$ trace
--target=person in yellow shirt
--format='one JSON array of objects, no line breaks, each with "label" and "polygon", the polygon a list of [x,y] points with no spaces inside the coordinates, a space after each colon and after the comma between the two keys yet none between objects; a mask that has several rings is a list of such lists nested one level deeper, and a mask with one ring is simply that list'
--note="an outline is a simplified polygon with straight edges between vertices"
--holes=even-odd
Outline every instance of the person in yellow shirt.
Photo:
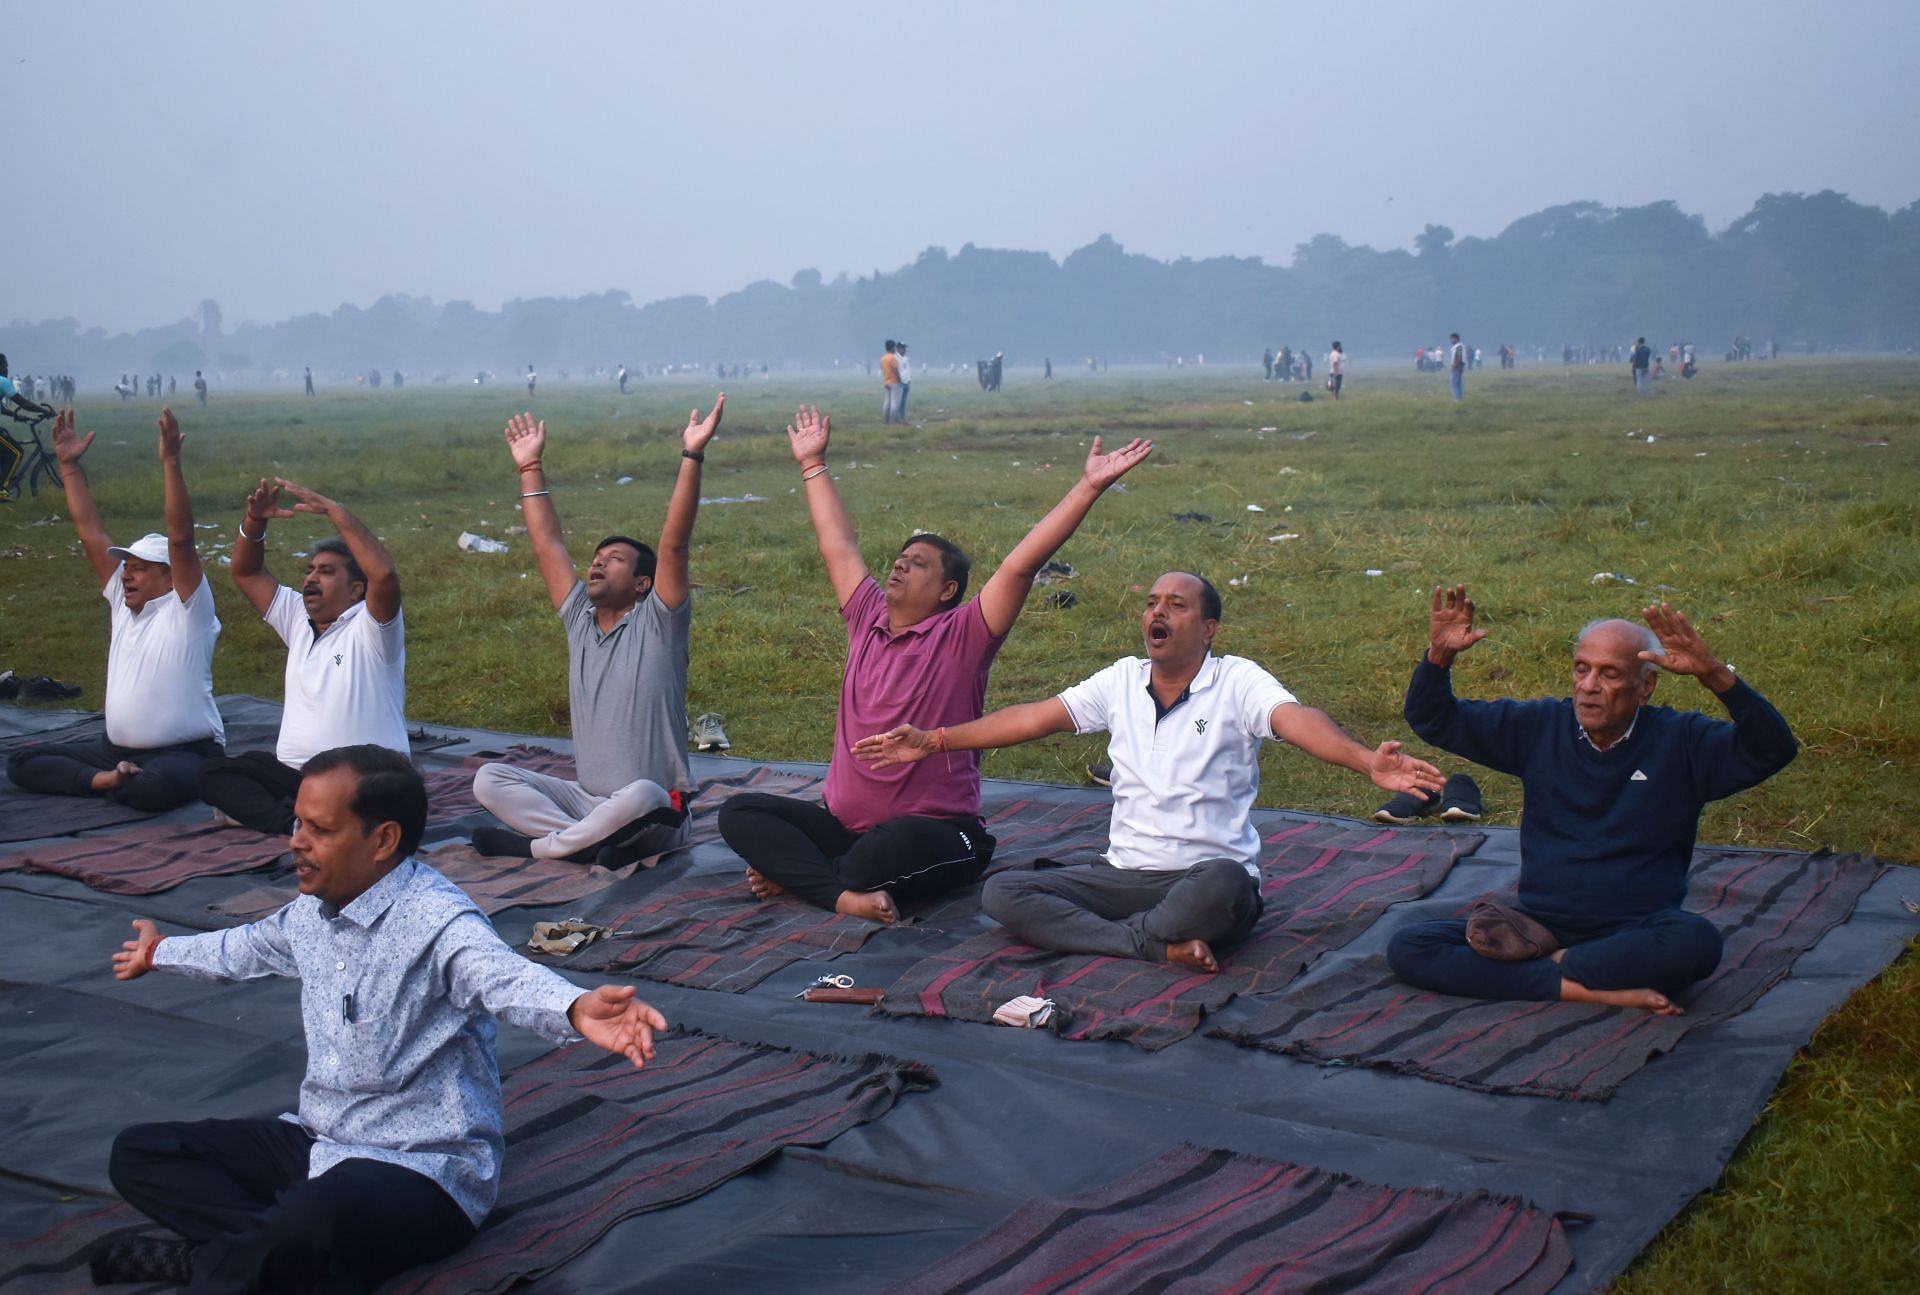
[{"label": "person in yellow shirt", "polygon": [[884,392],[883,423],[891,424],[902,421],[900,408],[903,391],[896,340],[888,339],[885,343],[884,352],[881,362],[881,372]]}]

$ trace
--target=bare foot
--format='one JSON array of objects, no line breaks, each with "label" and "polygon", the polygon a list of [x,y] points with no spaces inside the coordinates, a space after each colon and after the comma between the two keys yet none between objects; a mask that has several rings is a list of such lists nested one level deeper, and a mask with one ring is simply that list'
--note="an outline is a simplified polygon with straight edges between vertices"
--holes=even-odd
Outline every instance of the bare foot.
[{"label": "bare foot", "polygon": [[1219,965],[1209,945],[1202,939],[1167,944],[1166,956],[1169,963],[1187,966],[1209,973],[1218,973]]},{"label": "bare foot", "polygon": [[756,898],[765,900],[785,893],[784,888],[766,877],[753,868],[748,868],[747,875],[749,888]]},{"label": "bare foot", "polygon": [[142,771],[138,765],[125,761],[120,761],[114,769],[99,772],[94,775],[91,781],[92,790],[99,792],[109,792],[123,787]]},{"label": "bare foot", "polygon": [[1683,1009],[1665,996],[1650,989],[1635,989],[1606,991],[1590,989],[1563,977],[1561,983],[1561,997],[1563,1001],[1583,1002],[1618,1007],[1642,1009],[1660,1016],[1675,1016],[1683,1014]]},{"label": "bare foot", "polygon": [[899,912],[890,895],[883,890],[860,892],[848,890],[841,893],[835,905],[835,911],[841,914],[850,915],[885,924],[891,924],[899,921]]}]

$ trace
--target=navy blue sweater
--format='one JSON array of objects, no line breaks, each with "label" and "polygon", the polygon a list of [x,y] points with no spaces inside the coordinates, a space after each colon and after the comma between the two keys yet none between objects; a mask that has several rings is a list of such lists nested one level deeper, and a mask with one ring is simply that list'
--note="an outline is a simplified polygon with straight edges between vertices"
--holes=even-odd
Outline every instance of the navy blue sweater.
[{"label": "navy blue sweater", "polygon": [[1601,925],[1681,906],[1701,811],[1706,803],[1754,786],[1790,763],[1799,748],[1785,720],[1759,693],[1742,681],[1720,696],[1734,722],[1659,706],[1642,706],[1627,737],[1602,753],[1583,740],[1570,699],[1463,701],[1454,697],[1449,672],[1422,657],[1412,677],[1402,713],[1413,731],[1434,746],[1523,780],[1520,906],[1552,925]]}]

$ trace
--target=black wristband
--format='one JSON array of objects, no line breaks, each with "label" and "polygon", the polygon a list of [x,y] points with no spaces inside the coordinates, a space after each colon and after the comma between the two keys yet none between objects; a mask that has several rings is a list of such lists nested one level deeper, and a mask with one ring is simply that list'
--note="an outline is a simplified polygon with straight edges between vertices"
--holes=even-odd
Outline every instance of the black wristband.
[{"label": "black wristband", "polygon": [[696,451],[683,449],[681,453],[683,458],[691,460],[697,463],[704,463],[705,456],[703,451]]}]

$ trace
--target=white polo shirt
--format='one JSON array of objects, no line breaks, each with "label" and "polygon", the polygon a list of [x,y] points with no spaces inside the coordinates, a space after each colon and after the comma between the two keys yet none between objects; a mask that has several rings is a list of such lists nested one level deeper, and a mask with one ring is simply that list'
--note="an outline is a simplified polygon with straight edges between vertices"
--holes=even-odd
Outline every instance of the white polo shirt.
[{"label": "white polo shirt", "polygon": [[297,770],[318,752],[342,745],[372,744],[410,755],[404,711],[405,687],[404,617],[400,611],[384,626],[367,613],[365,601],[355,603],[327,628],[326,634],[316,637],[299,591],[282,584],[264,618],[288,646],[283,713],[275,758]]},{"label": "white polo shirt", "polygon": [[1258,754],[1262,740],[1275,740],[1270,717],[1277,706],[1297,700],[1269,672],[1245,658],[1208,656],[1183,700],[1161,718],[1149,689],[1151,662],[1127,657],[1059,695],[1080,734],[1109,731],[1114,803],[1106,859],[1116,867],[1155,870],[1184,869],[1213,858],[1236,858],[1257,878],[1260,835],[1249,818],[1258,787]]},{"label": "white polo shirt", "polygon": [[127,748],[154,749],[211,738],[224,744],[224,726],[212,695],[211,664],[220,629],[209,580],[203,576],[192,597],[184,601],[172,592],[147,602],[137,614],[127,607],[122,586],[123,562],[107,580],[101,592],[111,608],[110,644],[104,711],[108,741]]}]

